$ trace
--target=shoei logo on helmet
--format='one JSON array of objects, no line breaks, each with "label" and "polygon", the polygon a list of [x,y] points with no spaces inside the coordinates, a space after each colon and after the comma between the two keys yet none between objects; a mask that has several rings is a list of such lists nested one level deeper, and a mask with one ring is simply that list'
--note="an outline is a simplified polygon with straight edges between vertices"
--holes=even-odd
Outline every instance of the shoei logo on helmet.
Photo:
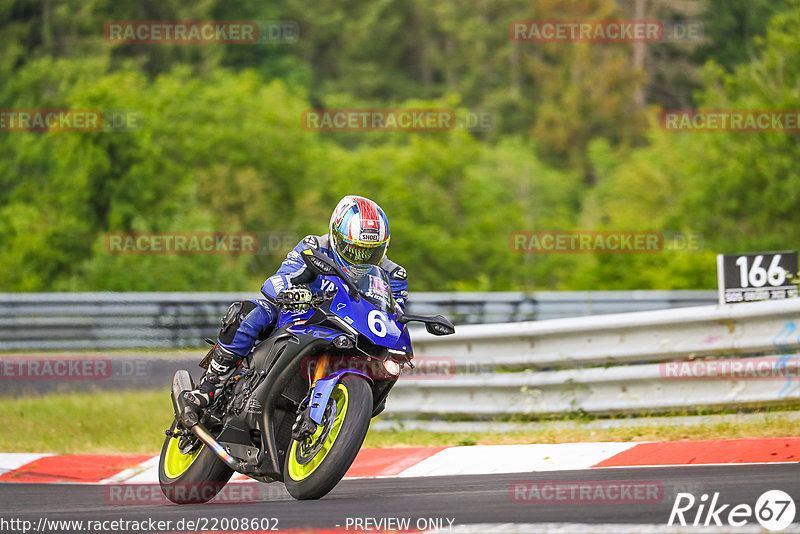
[{"label": "shoei logo on helmet", "polygon": [[375,231],[368,232],[364,231],[365,232],[362,232],[359,238],[362,241],[371,241],[375,242],[379,241],[379,236],[377,232]]}]

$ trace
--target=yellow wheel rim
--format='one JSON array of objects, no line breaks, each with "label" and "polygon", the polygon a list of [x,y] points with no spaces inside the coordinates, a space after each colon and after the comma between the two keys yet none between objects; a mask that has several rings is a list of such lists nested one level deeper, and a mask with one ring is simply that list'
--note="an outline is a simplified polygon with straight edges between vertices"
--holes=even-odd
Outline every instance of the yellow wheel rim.
[{"label": "yellow wheel rim", "polygon": [[172,437],[168,443],[164,461],[164,474],[171,479],[176,479],[188,469],[196,459],[205,446],[203,445],[188,454],[181,453],[179,446],[180,438]]},{"label": "yellow wheel rim", "polygon": [[[338,384],[332,393],[331,399],[336,402],[337,411],[329,434],[322,447],[312,459],[307,464],[300,464],[297,460],[297,451],[298,441],[293,440],[291,448],[289,452],[289,475],[293,480],[298,481],[305,479],[313,473],[322,463],[332,447],[336,440],[344,420],[346,414],[348,403],[348,395],[347,390],[342,384]],[[324,427],[318,426],[314,434],[307,439],[312,443],[324,432]]]}]

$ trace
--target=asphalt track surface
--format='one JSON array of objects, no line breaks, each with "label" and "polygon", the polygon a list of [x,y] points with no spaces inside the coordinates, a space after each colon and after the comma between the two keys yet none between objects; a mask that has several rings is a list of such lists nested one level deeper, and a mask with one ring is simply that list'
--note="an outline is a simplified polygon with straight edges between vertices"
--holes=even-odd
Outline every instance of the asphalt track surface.
[{"label": "asphalt track surface", "polygon": [[[792,495],[800,512],[800,464],[761,464],[747,465],[641,468],[618,468],[552,472],[410,478],[356,479],[343,481],[326,497],[317,501],[293,501],[281,486],[254,503],[189,505],[112,505],[107,503],[102,485],[0,483],[0,519],[18,518],[36,521],[43,516],[49,519],[90,519],[99,520],[132,519],[178,520],[205,517],[229,518],[262,517],[277,518],[278,529],[346,527],[348,518],[410,518],[412,526],[418,518],[451,518],[455,525],[478,523],[569,523],[666,525],[677,492],[689,492],[699,497],[703,493],[720,492],[719,503],[748,503],[752,506],[765,490],[780,489]],[[591,504],[568,502],[512,502],[510,488],[514,482],[556,481],[571,482],[600,481],[656,481],[664,485],[662,502],[629,504]]]}]

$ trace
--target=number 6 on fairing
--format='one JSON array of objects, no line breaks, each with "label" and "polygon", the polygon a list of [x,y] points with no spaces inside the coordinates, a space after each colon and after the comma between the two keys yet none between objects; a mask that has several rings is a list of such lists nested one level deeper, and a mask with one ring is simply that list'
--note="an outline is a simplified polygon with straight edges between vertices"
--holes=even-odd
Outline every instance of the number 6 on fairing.
[{"label": "number 6 on fairing", "polygon": [[386,324],[387,318],[380,310],[372,310],[368,315],[367,321],[370,331],[379,337],[385,337],[387,333],[387,328]]}]

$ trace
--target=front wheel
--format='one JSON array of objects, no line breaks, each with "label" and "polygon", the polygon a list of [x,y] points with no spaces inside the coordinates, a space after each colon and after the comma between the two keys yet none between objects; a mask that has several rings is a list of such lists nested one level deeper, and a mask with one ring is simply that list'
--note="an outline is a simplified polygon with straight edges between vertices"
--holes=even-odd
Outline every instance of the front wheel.
[{"label": "front wheel", "polygon": [[[234,472],[213,453],[210,449],[200,442],[186,447],[182,451],[180,445],[182,438],[167,436],[162,449],[159,462],[159,482],[163,493],[172,503],[183,504],[203,503],[213,498],[226,484]],[[171,430],[175,430],[177,424],[173,423]]]},{"label": "front wheel", "polygon": [[358,376],[346,375],[334,388],[323,418],[315,433],[302,442],[292,440],[291,446],[286,456],[284,468],[284,481],[288,492],[297,500],[317,499],[327,494],[342,478],[353,462],[366,436],[370,421],[373,401],[372,392],[367,382]]}]

